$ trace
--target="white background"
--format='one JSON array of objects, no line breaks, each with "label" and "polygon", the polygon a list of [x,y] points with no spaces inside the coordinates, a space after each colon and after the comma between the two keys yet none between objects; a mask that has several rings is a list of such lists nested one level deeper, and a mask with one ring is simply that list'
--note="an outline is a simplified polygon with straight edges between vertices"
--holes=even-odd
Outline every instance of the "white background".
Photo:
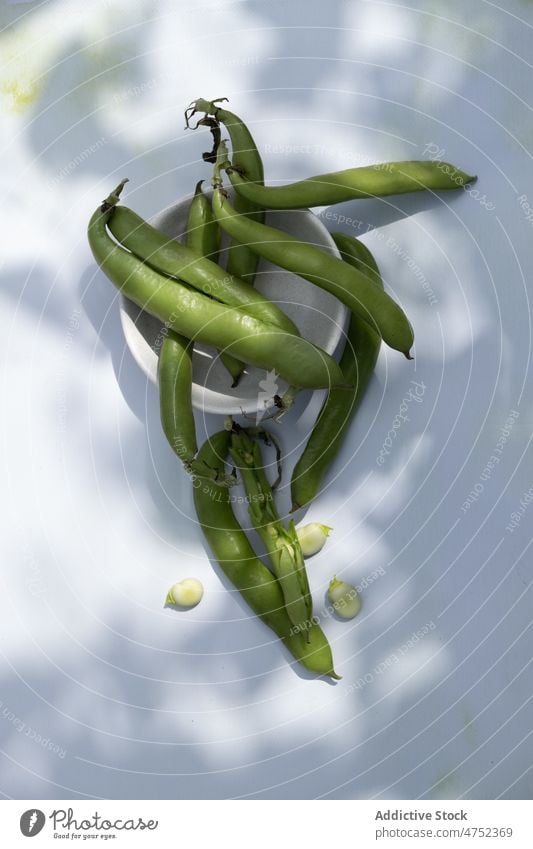
[{"label": "white background", "polygon": [[[532,2],[409,2],[202,2],[160,0],[52,0],[3,5],[0,37],[3,144],[1,177],[2,521],[0,704],[1,793],[13,798],[528,798],[533,790],[531,732],[531,505],[520,501],[533,484],[529,301],[533,232],[526,204],[533,204],[530,147],[533,141]],[[183,131],[183,108],[194,98],[223,96],[248,121],[264,156],[267,180],[287,180],[370,161],[425,158],[428,144],[442,150],[441,156],[478,177],[479,194],[423,195],[347,204],[337,211],[362,221],[388,287],[413,319],[417,342],[413,365],[390,350],[382,351],[375,378],[325,490],[306,515],[336,528],[326,549],[308,565],[317,612],[324,608],[324,592],[333,572],[357,584],[379,569],[384,572],[363,591],[363,611],[354,622],[325,621],[342,681],[335,685],[303,675],[210,563],[193,514],[190,485],[160,433],[157,396],[123,346],[116,293],[95,266],[85,241],[86,222],[97,204],[124,175],[130,178],[126,200],[147,217],[191,191],[197,178],[210,175],[200,160],[207,136]],[[207,591],[201,606],[185,615],[162,608],[167,587],[188,574],[200,577]],[[383,466],[375,461],[413,379],[424,383],[422,403],[412,403]],[[294,452],[313,418],[302,402],[280,428],[286,451]],[[516,413],[497,464],[482,477],[512,410]],[[200,436],[221,426],[212,416],[198,420]],[[466,510],[461,507],[477,484],[479,498]],[[510,532],[511,515],[522,511],[521,522]]]}]

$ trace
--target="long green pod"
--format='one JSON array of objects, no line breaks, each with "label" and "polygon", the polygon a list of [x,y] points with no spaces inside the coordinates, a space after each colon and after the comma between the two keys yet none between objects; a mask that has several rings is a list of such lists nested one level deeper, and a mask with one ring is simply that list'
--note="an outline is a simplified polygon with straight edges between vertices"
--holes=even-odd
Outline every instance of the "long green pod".
[{"label": "long green pod", "polygon": [[[263,163],[260,154],[253,138],[248,128],[238,117],[228,110],[217,108],[215,117],[224,124],[230,136],[232,148],[232,157],[235,162],[243,164],[250,179],[260,185],[264,183]],[[253,285],[260,257],[250,247],[231,239],[228,249],[227,271]],[[263,223],[265,216],[264,210],[254,202],[236,193],[234,200],[234,206],[237,213],[241,215],[254,218]]]},{"label": "long green pod", "polygon": [[280,376],[291,384],[312,388],[327,387],[342,384],[344,379],[337,363],[326,353],[300,337],[261,322],[243,311],[222,305],[161,275],[115,243],[107,231],[106,224],[114,209],[107,200],[92,216],[88,228],[88,240],[95,259],[109,278],[122,293],[143,309],[158,318],[169,328],[185,336],[230,352],[239,359],[267,370],[275,369]]},{"label": "long green pod", "polygon": [[[202,190],[203,181],[199,181],[196,186],[194,195],[189,206],[187,222],[186,245],[201,256],[207,257],[216,264],[220,247],[221,235],[219,226],[214,216],[210,202]],[[245,367],[240,361],[226,352],[220,352],[221,361],[232,378],[232,388],[237,385]]]},{"label": "long green pod", "polygon": [[249,516],[264,544],[281,587],[288,616],[293,626],[304,627],[312,618],[312,602],[304,559],[293,522],[285,529],[276,507],[271,486],[265,473],[259,444],[240,428],[231,436],[230,451],[231,457],[242,478],[247,498]]},{"label": "long green pod", "polygon": [[[232,148],[232,162],[244,171],[249,179],[260,185],[264,184],[264,171],[261,157],[249,128],[237,115],[220,105],[223,100],[210,101],[200,98],[192,103],[186,113],[191,116],[199,111],[214,117],[218,122],[222,123],[229,134]],[[246,245],[232,240],[229,245],[227,271],[253,284],[259,259],[258,255]],[[236,194],[234,201],[234,208],[241,215],[252,216],[259,221],[264,221],[264,210],[259,205],[240,194]]]},{"label": "long green pod", "polygon": [[192,102],[185,112],[187,127],[190,127],[190,120],[195,114],[200,113],[213,116],[217,121],[223,123],[229,134],[233,152],[233,162],[248,175],[254,174],[253,179],[263,182],[264,176],[262,161],[253,138],[247,126],[238,116],[226,109],[220,104],[228,100],[226,98],[218,98],[210,101],[203,98],[198,98]]},{"label": "long green pod", "polygon": [[217,263],[220,247],[221,235],[219,226],[214,216],[209,199],[202,190],[203,179],[196,184],[194,195],[189,206],[187,220],[186,245],[201,256],[208,257],[212,262]]},{"label": "long green pod", "polygon": [[[347,434],[350,424],[361,402],[373,372],[378,355],[381,341],[380,337],[365,321],[352,314],[347,335],[346,344],[340,365],[346,379],[355,385],[354,394],[333,389],[328,393],[307,443],[293,470],[291,481],[292,511],[311,503],[317,495],[325,475],[338,454]],[[376,286],[383,287],[378,267],[372,254],[364,244],[352,237],[336,233],[332,235],[344,261],[367,273]]]},{"label": "long green pod", "polygon": [[198,451],[192,403],[192,343],[184,337],[168,329],[161,346],[158,363],[158,381],[160,405],[160,416],[162,427],[168,442],[188,473],[202,479],[214,481],[224,486],[232,486],[237,482],[233,475],[222,476],[219,469],[211,468],[196,456]]},{"label": "long green pod", "polygon": [[167,331],[160,348],[158,363],[158,379],[161,423],[168,442],[178,457],[185,464],[191,461],[196,455],[198,450],[191,398],[192,380],[192,346],[190,340],[172,331]]},{"label": "long green pod", "polygon": [[414,339],[412,328],[405,314],[399,305],[360,270],[337,258],[278,229],[247,219],[243,219],[234,212],[223,189],[216,188],[213,197],[213,210],[222,228],[233,237],[247,242],[262,256],[330,292],[381,335],[386,343],[409,358]]},{"label": "long green pod", "polygon": [[344,233],[336,232],[332,232],[331,235],[341,255],[341,259],[349,264],[372,279],[375,284],[382,290],[384,288],[380,270],[372,253],[366,245],[357,238]]},{"label": "long green pod", "polygon": [[[245,169],[248,178],[260,184],[264,184],[264,175],[262,159],[249,129],[240,118],[220,105],[221,100],[215,102],[199,99],[188,108],[186,115],[202,111],[207,115],[198,124],[207,124],[213,133],[212,121],[222,122],[230,135],[233,161]],[[231,274],[244,280],[253,287],[259,259],[258,254],[246,245],[232,239],[228,246],[226,270]],[[253,216],[257,221],[264,222],[265,212],[255,204],[235,192],[234,207],[237,213],[244,216]],[[216,149],[221,141],[219,135],[209,161],[216,161]]]},{"label": "long green pod", "polygon": [[[280,638],[296,660],[312,673],[340,679],[334,670],[331,648],[320,626],[312,620],[305,630],[294,629],[286,611],[282,592],[278,581],[256,555],[246,535],[235,516],[229,491],[215,484],[194,481],[194,500],[196,512],[205,537],[222,571],[258,617]],[[229,431],[221,431],[208,439],[200,449],[198,458],[223,473],[224,461],[229,449],[230,435]]]},{"label": "long green pod", "polygon": [[255,318],[291,333],[298,334],[296,326],[280,309],[263,295],[241,280],[230,275],[215,263],[196,252],[163,234],[127,207],[121,205],[116,208],[109,222],[109,228],[114,237],[137,257],[158,272],[184,281],[203,293],[227,305],[243,309]]},{"label": "long green pod", "polygon": [[265,186],[249,177],[245,169],[234,162],[226,169],[233,187],[240,196],[267,209],[295,209],[334,204],[359,198],[378,197],[408,193],[423,190],[441,191],[458,189],[476,181],[476,177],[467,174],[449,163],[437,161],[399,161],[343,170],[314,176],[291,184],[275,186]]}]

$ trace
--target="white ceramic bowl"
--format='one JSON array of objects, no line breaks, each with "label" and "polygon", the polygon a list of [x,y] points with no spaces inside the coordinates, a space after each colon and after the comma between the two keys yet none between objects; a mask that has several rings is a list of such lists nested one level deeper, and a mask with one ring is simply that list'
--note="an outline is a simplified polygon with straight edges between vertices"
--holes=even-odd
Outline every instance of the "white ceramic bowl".
[{"label": "white ceramic bowl", "polygon": [[[333,296],[307,281],[261,259],[256,278],[256,288],[280,306],[295,323],[302,335],[330,354],[335,354],[348,323],[349,313],[346,307]],[[207,413],[234,414],[241,412],[254,413],[270,405],[264,394],[282,394],[287,384],[279,378],[265,382],[266,371],[253,367],[247,367],[236,388],[231,388],[231,379],[213,348],[198,344],[193,355],[193,378],[192,401],[195,407]],[[123,297],[121,305],[121,321],[127,344],[136,362],[151,380],[157,381],[157,356],[155,342],[161,330],[161,322],[142,310],[128,299]],[[268,211],[266,222],[338,256],[337,248],[328,232],[316,216],[308,210]],[[150,222],[171,238],[182,239],[186,229],[187,214],[190,198],[186,198],[156,215]],[[224,264],[223,250],[220,259]]]}]

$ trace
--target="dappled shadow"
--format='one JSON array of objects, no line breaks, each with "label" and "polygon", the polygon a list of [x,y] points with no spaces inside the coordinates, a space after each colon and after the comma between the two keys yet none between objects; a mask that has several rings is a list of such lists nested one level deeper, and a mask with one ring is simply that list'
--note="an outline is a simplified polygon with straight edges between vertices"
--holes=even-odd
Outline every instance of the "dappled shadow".
[{"label": "dappled shadow", "polygon": [[[205,138],[182,131],[181,110],[193,96],[230,95],[230,107],[246,116],[264,151],[268,180],[290,180],[352,164],[423,157],[426,144],[438,144],[450,161],[480,174],[479,184],[497,206],[496,216],[465,194],[424,194],[340,205],[325,225],[361,236],[378,258],[386,284],[413,320],[417,339],[414,364],[384,349],[363,405],[314,505],[297,515],[335,526],[325,550],[308,563],[316,610],[330,639],[342,681],[334,686],[306,679],[210,560],[194,517],[190,483],[165,441],[158,420],[157,391],[134,364],[121,333],[117,295],[79,247],[77,217],[65,221],[65,235],[56,247],[73,252],[66,283],[55,279],[64,257],[37,246],[8,268],[2,296],[16,320],[10,352],[5,421],[10,507],[22,523],[5,561],[0,723],[4,792],[17,798],[139,798],[482,797],[531,795],[528,748],[520,743],[531,727],[523,707],[531,693],[528,679],[531,570],[524,556],[524,531],[506,535],[505,524],[531,482],[521,456],[530,434],[531,399],[521,396],[529,365],[529,306],[523,280],[530,275],[530,229],[515,199],[529,164],[523,149],[531,140],[527,30],[499,9],[479,18],[453,9],[463,27],[443,18],[436,0],[420,11],[366,4],[296,3],[217,4],[189,12],[166,3],[142,2],[136,9],[90,4],[78,20],[61,8],[64,28],[38,84],[39,95],[20,116],[22,184],[31,172],[35,183],[19,202],[31,229],[38,204],[66,216],[75,195],[91,210],[115,176],[130,175],[132,206],[149,216],[192,189]],[[304,392],[278,427],[286,459],[279,506],[288,511],[290,473],[314,420],[318,401]],[[350,624],[329,617],[323,594],[333,571],[362,587],[362,614]],[[207,591],[201,606],[185,615],[162,609],[166,586],[187,573],[200,575]],[[503,459],[468,512],[461,508],[485,467],[511,408],[521,409]],[[376,461],[412,378],[428,387],[380,466]],[[55,2],[30,12],[52,43]],[[83,310],[66,362],[60,353],[73,309]],[[198,416],[199,438],[221,427],[219,418]],[[4,21],[21,13],[15,5],[2,11]],[[498,39],[513,45],[515,56],[498,48]],[[64,431],[57,427],[64,392]]]},{"label": "dappled shadow", "polygon": [[109,353],[117,381],[125,401],[140,421],[145,421],[148,387],[148,380],[134,360],[125,340],[121,326],[119,309],[120,295],[101,271],[93,264],[81,275],[78,287],[80,302],[99,339],[96,350],[101,346]]}]

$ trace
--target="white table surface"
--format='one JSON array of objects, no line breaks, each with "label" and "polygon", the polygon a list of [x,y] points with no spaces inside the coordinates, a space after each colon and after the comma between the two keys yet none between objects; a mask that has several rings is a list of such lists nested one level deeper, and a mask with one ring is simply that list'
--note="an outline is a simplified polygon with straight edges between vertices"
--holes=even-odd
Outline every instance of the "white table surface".
[{"label": "white table surface", "polygon": [[[506,3],[413,1],[173,2],[169,0],[52,0],[3,5],[0,40],[3,141],[1,188],[2,497],[0,623],[0,792],[14,798],[528,798],[533,793],[531,635],[532,420],[530,295],[533,266],[532,204],[533,80],[531,57],[533,3],[515,0]],[[183,131],[183,108],[194,98],[223,96],[251,124],[271,180],[290,180],[359,163],[427,157],[432,151],[479,177],[476,194],[414,196],[345,204],[334,212],[361,222],[338,227],[363,238],[375,252],[387,285],[412,317],[417,339],[414,364],[383,349],[375,377],[326,488],[306,515],[336,528],[326,549],[308,565],[317,611],[324,609],[324,592],[333,571],[356,584],[377,573],[363,592],[363,611],[354,622],[325,621],[342,681],[336,685],[304,677],[211,565],[192,508],[190,484],[163,439],[158,420],[157,395],[123,346],[116,293],[95,266],[84,235],[89,214],[121,177],[130,177],[126,199],[147,217],[188,192],[205,169],[199,161],[207,136]],[[162,609],[167,586],[187,574],[200,577],[207,589],[201,606],[185,615]],[[313,413],[300,404],[280,428],[290,467]],[[377,458],[413,380],[422,387],[381,466]],[[213,416],[198,419],[200,436],[220,426]],[[498,462],[484,472],[499,444]]]}]

